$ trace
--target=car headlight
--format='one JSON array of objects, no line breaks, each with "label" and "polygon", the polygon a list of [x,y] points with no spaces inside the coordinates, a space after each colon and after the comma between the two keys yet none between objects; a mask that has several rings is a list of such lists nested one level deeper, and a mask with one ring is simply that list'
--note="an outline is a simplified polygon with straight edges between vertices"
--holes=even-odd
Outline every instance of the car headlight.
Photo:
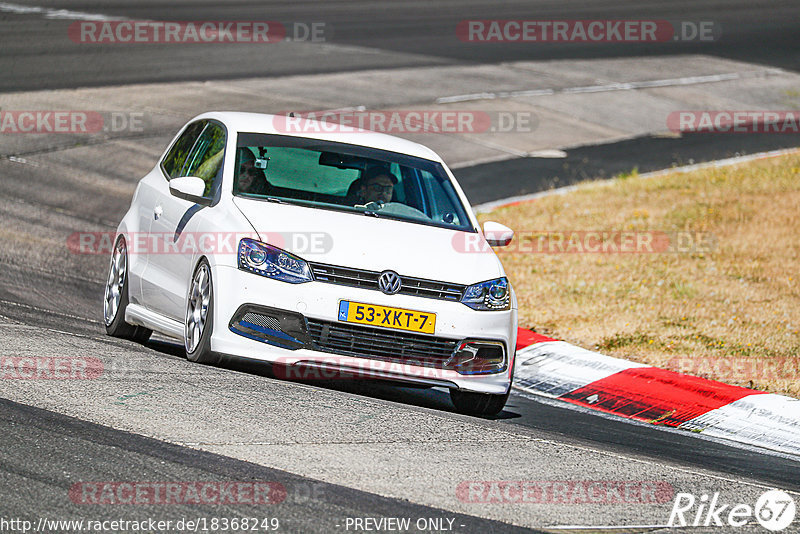
[{"label": "car headlight", "polygon": [[497,311],[508,310],[510,307],[510,288],[507,278],[503,277],[497,279],[483,282],[467,287],[461,300],[461,302],[476,310],[492,310]]},{"label": "car headlight", "polygon": [[310,269],[306,261],[286,251],[252,239],[246,238],[240,241],[238,249],[238,264],[239,268],[259,275],[294,284],[308,282],[313,280]]}]

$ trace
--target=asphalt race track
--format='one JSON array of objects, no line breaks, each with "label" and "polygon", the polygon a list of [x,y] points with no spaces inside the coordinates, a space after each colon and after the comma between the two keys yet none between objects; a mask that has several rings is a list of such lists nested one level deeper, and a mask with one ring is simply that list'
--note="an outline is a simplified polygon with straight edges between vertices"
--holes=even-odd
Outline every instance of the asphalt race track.
[{"label": "asphalt race track", "polygon": [[[216,2],[188,1],[171,2],[145,2],[132,5],[116,1],[82,2],[16,2],[22,4],[125,17],[134,20],[186,21],[197,20],[265,20],[292,23],[324,22],[331,28],[330,42],[355,48],[322,55],[308,46],[266,51],[260,46],[237,46],[233,61],[229,45],[182,46],[176,51],[166,45],[143,44],[125,48],[115,45],[84,46],[62,42],[60,29],[69,25],[73,20],[49,19],[43,24],[38,14],[19,14],[4,21],[0,59],[0,71],[7,73],[0,81],[0,90],[17,90],[145,82],[271,76],[376,68],[545,59],[644,56],[698,52],[795,70],[800,69],[796,45],[798,5],[790,0],[774,0],[767,9],[746,0],[680,1],[645,4],[632,1],[605,2],[512,0],[501,4],[472,0],[385,2],[353,1],[299,2],[267,2],[243,1],[223,6]],[[467,46],[453,37],[458,22],[467,19],[599,19],[652,19],[672,21],[714,21],[721,26],[723,39],[709,47],[707,43],[631,44],[607,43],[587,48],[568,43],[527,46],[516,43],[501,43],[486,47]],[[381,54],[367,52],[378,48]]]},{"label": "asphalt race track", "polygon": [[[6,485],[17,490],[12,494],[4,495],[4,516],[67,518],[76,514],[63,504],[63,496],[71,487],[70,481],[85,479],[89,472],[94,479],[158,480],[166,474],[173,480],[267,480],[281,485],[286,494],[283,500],[270,511],[273,517],[279,516],[282,529],[298,532],[314,531],[322,524],[333,526],[343,517],[382,516],[421,517],[449,517],[464,532],[513,532],[521,529],[501,523],[447,512],[306,479],[295,475],[216,455],[176,446],[7,401],[0,401],[4,475]],[[212,504],[173,506],[166,515],[154,505],[139,512],[144,515],[177,521],[184,517],[258,517],[264,514],[263,505],[242,506],[234,503],[228,506]],[[94,516],[101,521],[118,519],[119,515],[112,507],[101,508]],[[29,461],[32,448],[48,461],[44,464]],[[59,476],[54,476],[54,470],[60,471]]]},{"label": "asphalt race track", "polygon": [[[572,532],[563,526],[630,527],[616,532],[665,532],[672,498],[655,503],[629,502],[586,506],[540,503],[490,504],[466,501],[457,489],[466,481],[659,481],[676,492],[721,493],[728,502],[751,502],[768,487],[800,492],[800,459],[591,413],[543,399],[515,393],[500,416],[488,421],[455,414],[446,392],[351,381],[298,383],[274,379],[267,367],[237,360],[218,368],[187,364],[177,344],[157,337],[144,345],[108,338],[100,321],[107,256],[71,254],[64,243],[76,231],[112,231],[128,206],[135,183],[151,166],[180,121],[174,118],[133,135],[49,139],[0,135],[0,356],[96,357],[108,371],[98,380],[49,381],[0,380],[0,532],[3,519],[165,519],[257,516],[280,518],[280,532],[364,532],[366,526],[348,526],[347,518],[448,519],[416,531],[501,532]],[[776,0],[767,7],[744,1],[642,3],[638,2],[518,1],[367,2],[334,0],[323,2],[141,2],[134,6],[116,0],[65,2],[21,0],[0,4],[0,110],[46,107],[41,90],[103,88],[110,96],[121,90],[115,109],[124,109],[124,86],[147,83],[182,83],[413,68],[492,65],[515,61],[620,59],[696,54],[779,69],[793,75],[800,71],[800,3]],[[576,148],[563,159],[514,158],[458,167],[455,171],[472,202],[477,203],[630,170],[649,171],[684,163],[800,145],[798,135],[748,135],[732,136],[644,136]],[[453,37],[459,20],[490,19],[603,19],[714,20],[723,30],[719,42],[526,46],[512,43],[473,47]],[[88,13],[137,20],[272,20],[286,24],[324,22],[329,31],[326,43],[283,43],[269,47],[253,45],[84,45],[65,40],[68,26]],[[69,490],[82,482],[210,481],[271,481],[286,488],[285,500],[267,507],[248,503],[109,506],[76,502]],[[91,109],[93,102],[76,97],[73,109]],[[735,532],[764,532],[756,522]],[[432,77],[432,89],[444,83]],[[515,180],[526,175],[524,188]]]}]

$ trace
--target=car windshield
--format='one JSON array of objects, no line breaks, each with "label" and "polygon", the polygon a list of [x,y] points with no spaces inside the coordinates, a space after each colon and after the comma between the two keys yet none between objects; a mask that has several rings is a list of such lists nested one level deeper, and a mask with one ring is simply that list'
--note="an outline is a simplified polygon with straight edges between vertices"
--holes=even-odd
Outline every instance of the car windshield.
[{"label": "car windshield", "polygon": [[304,138],[268,134],[240,133],[238,137],[233,189],[235,195],[251,198],[299,204],[318,208],[345,211],[360,215],[390,218],[465,231],[474,231],[451,181],[440,163],[396,153],[354,145]]}]

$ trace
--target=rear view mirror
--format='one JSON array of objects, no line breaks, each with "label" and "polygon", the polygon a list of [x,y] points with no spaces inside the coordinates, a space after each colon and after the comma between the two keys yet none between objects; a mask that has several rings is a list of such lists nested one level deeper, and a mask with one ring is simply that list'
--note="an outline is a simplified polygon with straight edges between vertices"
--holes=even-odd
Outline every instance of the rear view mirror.
[{"label": "rear view mirror", "polygon": [[483,224],[484,236],[489,245],[493,247],[503,247],[509,245],[514,236],[514,231],[506,226],[496,222],[488,221]]},{"label": "rear view mirror", "polygon": [[341,169],[351,169],[360,170],[364,168],[365,164],[364,159],[357,156],[332,152],[320,152],[319,163],[321,165],[335,167]]},{"label": "rear view mirror", "polygon": [[174,178],[169,181],[169,186],[170,194],[178,198],[184,199],[194,203],[206,206],[211,204],[212,198],[204,197],[205,187],[205,183],[201,178],[189,176],[185,177]]}]

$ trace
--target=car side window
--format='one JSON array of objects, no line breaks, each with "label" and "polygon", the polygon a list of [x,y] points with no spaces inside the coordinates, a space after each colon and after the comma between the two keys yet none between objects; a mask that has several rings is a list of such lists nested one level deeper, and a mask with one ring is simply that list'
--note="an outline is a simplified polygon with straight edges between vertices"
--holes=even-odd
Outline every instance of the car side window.
[{"label": "car side window", "polygon": [[203,179],[206,185],[204,195],[209,196],[215,184],[219,180],[222,167],[225,149],[226,137],[225,129],[220,125],[214,122],[208,122],[205,128],[186,159],[183,169],[179,175],[184,176],[194,176]]},{"label": "car side window", "polygon": [[461,220],[458,215],[459,211],[455,207],[458,202],[456,193],[451,182],[438,179],[426,171],[420,171],[422,178],[427,190],[428,196],[427,200],[431,206],[429,215],[435,220],[450,224],[459,225],[467,222]]},{"label": "car side window", "polygon": [[179,176],[188,155],[206,124],[206,121],[202,120],[189,125],[183,133],[174,144],[162,161],[161,166],[168,180]]}]

